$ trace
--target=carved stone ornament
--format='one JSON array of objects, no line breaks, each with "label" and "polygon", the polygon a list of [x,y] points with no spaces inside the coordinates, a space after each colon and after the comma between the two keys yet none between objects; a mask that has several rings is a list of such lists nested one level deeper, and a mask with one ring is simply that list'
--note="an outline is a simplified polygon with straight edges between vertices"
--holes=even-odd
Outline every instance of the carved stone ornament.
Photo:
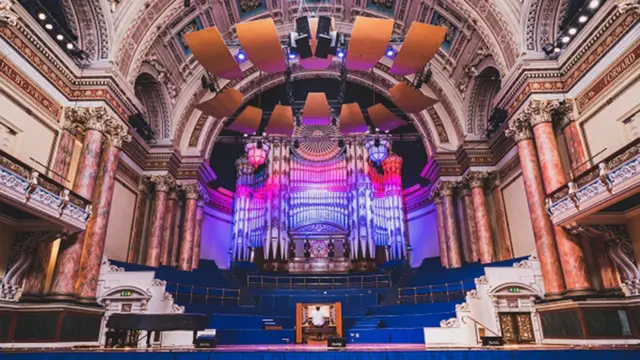
[{"label": "carved stone ornament", "polygon": [[155,191],[160,192],[167,192],[172,188],[176,186],[175,184],[175,180],[173,179],[171,175],[155,175],[148,178],[151,183],[155,184]]},{"label": "carved stone ornament", "polygon": [[456,312],[469,312],[471,311],[468,303],[465,302],[461,304],[456,304],[455,307]]},{"label": "carved stone ornament", "polygon": [[0,0],[0,26],[3,24],[8,24],[12,26],[16,26],[18,18],[18,15],[14,13],[11,9],[12,5],[12,0]]},{"label": "carved stone ornament", "polygon": [[620,13],[624,14],[629,12],[633,12],[639,15],[640,15],[640,0],[618,0],[616,3],[617,8]]},{"label": "carved stone ornament", "polygon": [[552,123],[552,113],[557,109],[559,105],[559,101],[555,100],[538,100],[534,99],[529,103],[529,107],[528,109],[531,115],[530,121],[532,127],[545,123]]},{"label": "carved stone ornament", "polygon": [[574,112],[574,99],[567,99],[565,100],[554,100],[555,104],[556,103],[552,112],[552,118],[554,125],[558,127],[559,129],[563,129],[575,121]]},{"label": "carved stone ornament", "polygon": [[464,177],[465,182],[469,183],[470,188],[484,187],[486,179],[488,179],[490,175],[486,172],[468,172]]},{"label": "carved stone ornament", "polygon": [[475,279],[475,284],[477,285],[486,284],[488,283],[488,279],[485,274]]},{"label": "carved stone ornament", "polygon": [[120,148],[122,147],[123,143],[132,141],[132,137],[129,133],[129,129],[117,120],[111,117],[106,120],[104,128],[106,137],[105,145]]},{"label": "carved stone ornament", "polygon": [[451,318],[448,320],[442,320],[440,323],[440,327],[445,328],[452,328],[459,327],[459,322],[457,318]]},{"label": "carved stone ornament", "polygon": [[533,134],[531,124],[531,115],[527,108],[509,123],[508,129],[504,132],[507,137],[513,137],[516,142],[531,139],[533,138]]},{"label": "carved stone ornament", "polygon": [[444,196],[453,196],[456,185],[456,183],[455,182],[447,181],[443,181],[439,183],[440,191],[441,195]]},{"label": "carved stone ornament", "polygon": [[185,195],[187,199],[193,199],[198,200],[201,195],[200,186],[202,186],[198,183],[191,183],[193,184],[188,184],[183,186],[185,193]]},{"label": "carved stone ornament", "polygon": [[476,299],[480,299],[480,295],[477,289],[472,289],[466,293],[466,296],[469,298]]},{"label": "carved stone ornament", "polygon": [[110,117],[105,107],[99,106],[101,107],[67,107],[65,110],[65,128],[71,130],[77,130],[81,131],[92,130],[96,130],[104,133],[107,121]]}]

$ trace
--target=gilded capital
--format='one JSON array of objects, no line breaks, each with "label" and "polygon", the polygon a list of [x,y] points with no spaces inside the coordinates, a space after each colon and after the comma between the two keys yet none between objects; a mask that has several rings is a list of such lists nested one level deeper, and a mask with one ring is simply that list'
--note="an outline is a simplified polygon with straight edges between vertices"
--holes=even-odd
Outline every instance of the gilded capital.
[{"label": "gilded capital", "polygon": [[489,174],[486,172],[468,172],[464,177],[464,178],[471,188],[484,187],[486,181],[489,177]]},{"label": "gilded capital", "polygon": [[519,142],[524,140],[533,139],[533,134],[531,124],[531,115],[527,108],[522,112],[512,120],[509,124],[508,128],[505,132],[505,135],[509,137],[513,137],[516,142]]},{"label": "gilded capital", "polygon": [[168,192],[172,188],[176,186],[175,181],[172,176],[167,174],[168,175],[155,175],[150,177],[149,180],[151,183],[155,184],[155,192]]},{"label": "gilded capital", "polygon": [[471,188],[467,179],[463,178],[463,179],[457,182],[456,183],[456,188],[457,188],[460,195],[461,196],[470,196],[471,194]]},{"label": "gilded capital", "polygon": [[183,186],[184,192],[185,190],[185,195],[187,199],[193,199],[197,200],[200,198],[201,194],[201,188],[200,184],[196,183],[191,183],[193,184],[187,184]]},{"label": "gilded capital", "polygon": [[113,118],[109,118],[105,123],[104,127],[106,136],[105,145],[120,148],[122,147],[123,143],[132,141],[132,137],[129,133],[129,129],[117,120]]},{"label": "gilded capital", "polygon": [[440,188],[439,183],[432,186],[429,193],[429,198],[433,201],[439,203],[441,199]]},{"label": "gilded capital", "polygon": [[443,181],[439,183],[440,191],[441,195],[444,196],[453,196],[455,190],[456,184],[455,182],[447,181]]},{"label": "gilded capital", "polygon": [[65,129],[85,131],[88,130],[96,130],[101,132],[105,131],[106,120],[110,118],[105,107],[67,107],[65,110]]},{"label": "gilded capital", "polygon": [[555,100],[555,107],[552,113],[553,122],[558,128],[563,129],[575,121],[574,114],[574,99],[567,99],[565,100]]},{"label": "gilded capital", "polygon": [[557,108],[559,102],[556,100],[541,100],[533,99],[529,104],[528,109],[531,115],[530,121],[532,127],[545,123],[552,123],[552,115],[553,111]]}]

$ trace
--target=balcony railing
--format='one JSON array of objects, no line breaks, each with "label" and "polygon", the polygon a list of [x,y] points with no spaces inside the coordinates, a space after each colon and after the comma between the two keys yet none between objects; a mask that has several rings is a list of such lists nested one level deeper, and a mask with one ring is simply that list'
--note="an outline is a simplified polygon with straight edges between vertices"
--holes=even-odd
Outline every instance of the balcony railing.
[{"label": "balcony railing", "polygon": [[640,185],[640,137],[626,146],[612,154],[608,158],[587,170],[578,177],[559,189],[550,194],[547,200],[547,209],[555,225],[564,222],[579,214],[583,214],[590,210],[596,209],[609,203],[613,200],[620,199],[632,194],[632,190]]},{"label": "balcony railing", "polygon": [[166,291],[170,293],[174,296],[174,301],[179,304],[190,304],[213,305],[218,305],[222,306],[231,305],[240,306],[240,289],[234,289],[207,287],[174,283],[167,283],[166,285]]},{"label": "balcony railing", "polygon": [[68,189],[3,151],[0,151],[0,196],[18,207],[23,207],[35,214],[40,214],[41,217],[59,220],[79,230],[84,230],[91,213],[91,202]]},{"label": "balcony railing", "polygon": [[457,282],[449,283],[412,287],[398,288],[398,304],[412,304],[425,303],[444,302],[464,300],[466,296],[466,291],[475,288],[475,284],[472,280],[468,282],[461,281]]},{"label": "balcony railing", "polygon": [[377,274],[373,275],[357,275],[336,277],[325,276],[319,277],[293,276],[289,277],[285,276],[260,276],[254,275],[248,276],[248,287],[251,289],[286,289],[293,290],[316,289],[355,289],[378,288],[387,288],[391,287],[391,278],[389,274]]}]

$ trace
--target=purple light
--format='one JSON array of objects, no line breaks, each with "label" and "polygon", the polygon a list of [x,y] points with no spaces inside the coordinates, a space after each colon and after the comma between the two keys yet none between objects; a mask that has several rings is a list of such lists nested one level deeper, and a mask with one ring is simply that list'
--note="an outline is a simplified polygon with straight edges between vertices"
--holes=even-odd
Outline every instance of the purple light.
[{"label": "purple light", "polygon": [[288,56],[290,57],[288,58],[292,60],[296,58],[296,54],[291,52],[290,52]]},{"label": "purple light", "polygon": [[340,50],[337,55],[339,58],[344,58],[345,54],[344,51]]}]

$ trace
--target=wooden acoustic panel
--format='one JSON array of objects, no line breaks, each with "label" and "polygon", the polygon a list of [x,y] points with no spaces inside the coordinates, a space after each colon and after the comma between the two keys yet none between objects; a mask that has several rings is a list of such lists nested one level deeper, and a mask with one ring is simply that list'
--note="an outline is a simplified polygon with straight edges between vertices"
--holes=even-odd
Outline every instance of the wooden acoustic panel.
[{"label": "wooden acoustic panel", "polygon": [[427,96],[419,90],[418,90],[403,82],[399,82],[390,89],[390,93],[393,100],[396,105],[405,112],[414,114],[422,111],[438,102],[438,100]]},{"label": "wooden acoustic panel", "polygon": [[389,72],[394,75],[406,75],[413,74],[424,67],[433,57],[440,47],[446,34],[447,29],[443,27],[426,24],[417,22],[413,22],[399,52],[396,56],[393,64]]},{"label": "wooden acoustic panel", "polygon": [[245,108],[231,124],[227,126],[227,129],[230,130],[246,134],[251,134],[255,133],[260,125],[262,118],[262,109],[250,105]]},{"label": "wooden acoustic panel", "polygon": [[389,131],[402,126],[408,124],[394,114],[382,104],[377,104],[368,108],[367,111],[371,120],[375,127],[384,131]]},{"label": "wooden acoustic panel", "polygon": [[382,19],[357,16],[351,35],[346,60],[346,66],[348,70],[359,71],[365,71],[371,69],[382,57],[387,49],[393,29],[394,24],[394,20],[390,19]]},{"label": "wooden acoustic panel", "polygon": [[330,108],[326,97],[325,93],[317,93],[309,92],[303,109],[302,120],[302,125],[329,125],[331,120]]},{"label": "wooden acoustic panel", "polygon": [[353,103],[349,104],[343,104],[341,109],[340,118],[340,131],[347,134],[352,133],[363,133],[367,131],[367,125],[361,109],[358,103]]},{"label": "wooden acoustic panel", "polygon": [[248,59],[260,70],[267,73],[273,73],[284,72],[286,68],[285,58],[275,25],[272,18],[269,18],[236,24],[237,35],[243,50],[247,55]]},{"label": "wooden acoustic panel", "polygon": [[288,106],[280,105],[278,103],[275,107],[270,117],[266,130],[267,133],[270,134],[291,135],[294,127],[292,107]]},{"label": "wooden acoustic panel", "polygon": [[234,88],[228,88],[216,96],[206,101],[195,106],[196,108],[204,113],[217,118],[222,118],[230,116],[238,109],[241,104],[243,98],[243,94]]},{"label": "wooden acoustic panel", "polygon": [[184,35],[184,39],[195,58],[205,69],[219,77],[227,79],[242,79],[243,73],[235,59],[227,47],[221,35],[216,27],[212,27],[202,30],[189,33]]},{"label": "wooden acoustic panel", "polygon": [[[308,70],[323,70],[327,69],[331,62],[333,57],[334,56],[330,55],[326,58],[328,59],[318,58],[314,56],[304,59],[300,59],[300,65],[304,68]],[[310,42],[311,49],[314,54],[317,46],[317,40],[316,36],[317,32],[318,18],[308,18],[312,38]],[[334,29],[335,25],[332,18],[332,29]]]}]

